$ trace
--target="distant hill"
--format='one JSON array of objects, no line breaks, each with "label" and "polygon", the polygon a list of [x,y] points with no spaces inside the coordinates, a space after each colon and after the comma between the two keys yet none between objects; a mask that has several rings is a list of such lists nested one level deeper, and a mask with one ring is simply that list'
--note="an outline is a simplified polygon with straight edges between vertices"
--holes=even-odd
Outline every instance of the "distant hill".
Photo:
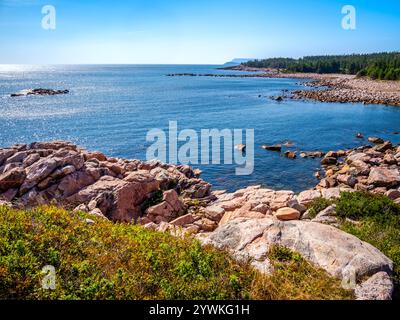
[{"label": "distant hill", "polygon": [[246,63],[255,59],[245,58],[236,58],[231,61],[227,62],[222,66],[227,67],[234,66]]}]

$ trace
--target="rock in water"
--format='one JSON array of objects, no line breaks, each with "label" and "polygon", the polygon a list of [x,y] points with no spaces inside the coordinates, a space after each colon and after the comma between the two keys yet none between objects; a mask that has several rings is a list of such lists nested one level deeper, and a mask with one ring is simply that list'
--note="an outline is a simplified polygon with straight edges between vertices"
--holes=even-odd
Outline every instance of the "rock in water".
[{"label": "rock in water", "polygon": [[263,149],[271,151],[275,151],[280,152],[282,149],[282,145],[280,144],[277,144],[273,145],[263,145],[262,147]]},{"label": "rock in water", "polygon": [[288,152],[284,152],[286,153],[284,154],[286,158],[291,159],[295,159],[297,157],[296,152],[286,151]]},{"label": "rock in water", "polygon": [[37,89],[31,89],[23,90],[19,92],[12,94],[11,93],[11,97],[17,97],[35,95],[49,95],[68,94],[69,92],[69,90],[61,90],[47,89],[39,88]]},{"label": "rock in water", "polygon": [[246,149],[246,145],[244,144],[239,144],[235,146],[235,148],[236,150],[244,152]]},{"label": "rock in water", "polygon": [[368,141],[375,144],[379,144],[384,143],[384,140],[382,138],[376,137],[370,137],[369,136]]}]

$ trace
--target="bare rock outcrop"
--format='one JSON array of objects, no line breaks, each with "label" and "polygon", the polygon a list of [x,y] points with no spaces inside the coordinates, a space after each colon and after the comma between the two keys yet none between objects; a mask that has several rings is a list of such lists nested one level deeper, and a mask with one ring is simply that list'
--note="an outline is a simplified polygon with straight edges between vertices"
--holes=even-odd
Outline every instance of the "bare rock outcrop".
[{"label": "bare rock outcrop", "polygon": [[[16,145],[10,148],[0,149],[0,200],[10,202],[17,206],[31,206],[56,202],[65,206],[82,210],[116,221],[128,221],[137,220],[145,215],[142,205],[145,201],[152,197],[156,191],[164,192],[163,202],[168,204],[171,209],[171,216],[164,220],[168,222],[185,213],[181,198],[207,198],[210,194],[211,185],[200,179],[198,172],[187,166],[177,166],[165,164],[158,161],[143,162],[138,160],[130,160],[109,158],[100,152],[90,152],[67,141],[54,141],[50,142],[37,142],[27,145]],[[161,218],[158,222],[165,221]]]},{"label": "bare rock outcrop", "polygon": [[[354,278],[353,288],[358,298],[390,298],[393,290],[393,285],[389,277],[392,272],[393,262],[371,245],[362,241],[355,237],[333,227],[318,223],[298,221],[279,221],[270,217],[260,219],[238,218],[220,226],[214,232],[197,236],[205,244],[210,244],[219,248],[227,249],[238,259],[249,259],[256,268],[263,272],[268,272],[272,269],[267,255],[272,246],[283,246],[301,254],[304,258],[325,270],[332,276],[342,279],[347,282]],[[381,275],[385,275],[384,280],[379,280]],[[363,282],[366,278],[370,280]]]}]

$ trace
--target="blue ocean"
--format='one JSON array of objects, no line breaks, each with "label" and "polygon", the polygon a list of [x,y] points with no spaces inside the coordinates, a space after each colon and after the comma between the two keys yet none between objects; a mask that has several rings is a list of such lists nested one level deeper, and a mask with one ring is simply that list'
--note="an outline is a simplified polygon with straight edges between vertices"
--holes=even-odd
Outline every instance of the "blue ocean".
[{"label": "blue ocean", "polygon": [[[368,143],[355,137],[359,131],[366,137],[373,135],[389,139],[396,143],[400,143],[400,136],[393,133],[400,131],[400,108],[374,105],[325,103],[288,100],[278,102],[271,100],[269,96],[280,95],[284,89],[293,90],[299,89],[303,80],[289,79],[202,77],[166,77],[171,73],[200,73],[231,74],[240,72],[220,70],[211,65],[108,65],[28,66],[0,65],[0,147],[6,147],[16,143],[50,140],[69,140],[90,150],[99,150],[110,156],[140,159],[144,160],[150,143],[145,141],[149,129],[158,128],[167,131],[170,121],[177,121],[179,129],[192,129],[200,133],[200,129],[255,129],[255,169],[251,176],[235,176],[235,165],[213,164],[193,166],[203,170],[203,178],[214,185],[214,189],[232,190],[251,185],[261,185],[272,188],[299,191],[312,187],[318,182],[313,173],[319,168],[319,159],[287,159],[278,153],[262,150],[261,145],[290,141],[294,143],[293,151],[334,150],[350,148]],[[29,88],[69,89],[71,94],[52,96],[35,96],[11,98],[10,94]]]}]

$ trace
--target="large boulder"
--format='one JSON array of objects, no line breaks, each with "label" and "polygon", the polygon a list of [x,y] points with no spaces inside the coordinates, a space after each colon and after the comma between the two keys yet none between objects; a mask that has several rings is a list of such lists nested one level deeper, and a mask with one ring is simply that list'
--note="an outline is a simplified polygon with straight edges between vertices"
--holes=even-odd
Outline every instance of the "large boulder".
[{"label": "large boulder", "polygon": [[368,162],[371,158],[370,156],[366,154],[361,152],[357,152],[353,151],[346,159],[346,161],[348,164],[352,164],[355,160],[356,161]]},{"label": "large boulder", "polygon": [[284,221],[297,220],[300,218],[301,214],[298,210],[297,210],[293,208],[285,207],[277,210],[276,214],[275,212],[275,217],[280,220]]},{"label": "large boulder", "polygon": [[4,192],[10,189],[19,187],[24,181],[26,176],[25,170],[17,167],[17,168],[12,169],[0,175],[0,192]]},{"label": "large boulder", "polygon": [[94,183],[89,185],[65,200],[70,203],[78,205],[82,203],[86,204],[93,200],[97,202],[97,206],[101,208],[102,213],[108,218],[115,221],[131,221],[138,218],[141,214],[141,210],[140,206],[148,196],[159,188],[159,183],[151,176],[144,172],[131,174],[123,180],[109,176],[104,176]]},{"label": "large boulder", "polygon": [[371,169],[368,180],[368,184],[373,185],[376,187],[393,187],[400,184],[400,174],[398,169],[393,169],[376,167]]},{"label": "large boulder", "polygon": [[15,149],[1,149],[0,152],[0,166],[2,166],[5,161],[12,156],[17,152]]},{"label": "large boulder", "polygon": [[298,202],[303,205],[307,205],[311,203],[314,199],[322,197],[321,196],[321,192],[318,190],[307,190],[300,193],[297,198]]},{"label": "large boulder", "polygon": [[359,285],[355,289],[355,295],[357,300],[391,300],[393,291],[394,291],[394,286],[391,278],[387,272],[378,272]]},{"label": "large boulder", "polygon": [[[239,218],[219,226],[214,232],[198,237],[205,244],[210,244],[220,248],[229,249],[237,259],[250,259],[255,267],[263,271],[270,270],[268,255],[270,247],[276,245],[286,247],[301,254],[305,259],[327,271],[331,276],[346,280],[353,275],[357,283],[361,283],[365,279],[381,271],[391,274],[393,267],[392,261],[370,244],[364,242],[353,236],[333,227],[323,224],[296,220],[284,222],[268,217],[258,220]],[[388,288],[387,295],[392,294]]]},{"label": "large boulder", "polygon": [[149,219],[157,223],[164,222],[169,222],[175,219],[179,214],[183,212],[184,207],[177,194],[175,190],[172,189],[164,192],[162,202],[156,205],[151,207],[146,210],[146,214]]},{"label": "large boulder", "polygon": [[27,151],[22,151],[18,152],[13,155],[6,160],[5,164],[15,163],[19,163],[24,161],[24,160],[29,154],[29,152]]},{"label": "large boulder", "polygon": [[[84,169],[74,172],[72,172],[61,179],[57,187],[57,198],[66,199],[71,196],[75,194],[82,189],[92,184],[100,178],[100,173],[98,176],[89,170]],[[66,169],[60,171],[62,172],[68,169],[70,167],[66,167]],[[93,171],[96,172],[98,171]]]},{"label": "large boulder", "polygon": [[177,216],[176,212],[172,206],[166,201],[162,201],[162,202],[147,209],[145,213],[148,218],[152,221],[157,222],[155,223],[168,222],[174,220]]},{"label": "large boulder", "polygon": [[44,158],[38,161],[31,166],[27,168],[27,176],[23,184],[20,189],[20,194],[24,194],[48,176],[56,169],[58,165],[57,161],[53,158],[49,157],[50,158]]}]

